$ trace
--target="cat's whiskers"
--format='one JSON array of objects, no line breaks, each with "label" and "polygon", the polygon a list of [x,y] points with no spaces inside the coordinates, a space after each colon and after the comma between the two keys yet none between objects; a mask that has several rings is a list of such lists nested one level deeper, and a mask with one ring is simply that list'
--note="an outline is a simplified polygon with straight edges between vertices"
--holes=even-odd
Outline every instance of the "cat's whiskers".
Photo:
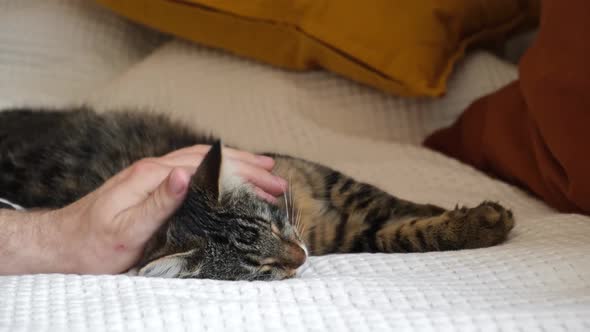
[{"label": "cat's whiskers", "polygon": [[294,216],[295,218],[294,203],[292,186],[291,177],[289,177],[288,182],[288,187],[286,191],[284,193],[285,207],[287,216],[287,221],[293,226],[295,226],[295,221]]},{"label": "cat's whiskers", "polygon": [[304,228],[304,225],[302,221],[301,213],[301,209],[298,209],[297,216],[297,221],[298,227],[300,230],[302,232]]},{"label": "cat's whiskers", "polygon": [[293,217],[294,213],[294,206],[293,193],[293,189],[292,184],[291,177],[289,177],[289,183],[288,181],[289,188],[288,186],[290,204],[291,212],[291,217]]},{"label": "cat's whiskers", "polygon": [[302,222],[302,215],[300,207],[297,211],[296,228],[301,238],[302,237],[303,237],[305,233],[306,229],[306,224]]},{"label": "cat's whiskers", "polygon": [[287,192],[286,190],[283,194],[285,203],[285,208],[287,215],[287,219],[290,223],[291,221],[289,211],[289,206],[287,196]]}]

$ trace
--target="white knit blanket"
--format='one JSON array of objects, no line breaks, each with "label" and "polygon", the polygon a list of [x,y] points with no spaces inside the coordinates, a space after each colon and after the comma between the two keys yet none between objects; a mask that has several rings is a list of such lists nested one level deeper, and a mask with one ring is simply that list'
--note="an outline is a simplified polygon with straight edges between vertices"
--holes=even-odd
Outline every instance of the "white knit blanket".
[{"label": "white knit blanket", "polygon": [[446,98],[435,101],[401,99],[389,96],[325,73],[289,73],[163,37],[122,21],[82,0],[0,0],[0,106],[22,105],[59,105],[84,101],[105,109],[124,106],[153,108],[224,136],[225,141],[252,149],[282,151],[322,162],[405,198],[451,207],[456,203],[473,205],[485,199],[496,200],[514,209],[517,224],[507,243],[488,249],[420,254],[371,254],[337,255],[311,258],[296,279],[274,282],[225,282],[205,280],[171,280],[121,276],[34,275],[0,277],[0,330],[13,331],[260,331],[379,331],[430,330],[541,331],[590,330],[590,217],[560,214],[520,190],[498,181],[453,160],[411,144],[419,142],[428,132],[451,122],[464,107],[474,99],[501,86],[516,76],[516,68],[484,53],[474,54],[458,66]]}]

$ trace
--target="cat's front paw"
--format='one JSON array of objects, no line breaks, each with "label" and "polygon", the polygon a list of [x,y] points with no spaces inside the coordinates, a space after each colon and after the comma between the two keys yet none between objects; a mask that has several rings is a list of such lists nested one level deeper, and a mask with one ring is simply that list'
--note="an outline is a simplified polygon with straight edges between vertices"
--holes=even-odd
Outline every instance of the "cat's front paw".
[{"label": "cat's front paw", "polygon": [[462,241],[461,247],[466,249],[473,248],[479,248],[492,246],[503,242],[514,225],[513,213],[499,204],[494,202],[485,201],[476,207],[468,209],[466,208],[456,209],[450,212],[450,217],[451,229],[455,229]]}]

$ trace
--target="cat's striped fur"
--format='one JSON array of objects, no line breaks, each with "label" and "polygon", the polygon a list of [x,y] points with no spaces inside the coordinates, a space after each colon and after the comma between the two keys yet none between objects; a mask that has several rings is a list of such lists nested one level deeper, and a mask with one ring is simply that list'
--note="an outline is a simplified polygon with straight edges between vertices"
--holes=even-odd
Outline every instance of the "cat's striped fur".
[{"label": "cat's striped fur", "polygon": [[[273,172],[290,181],[290,190],[276,206],[263,202],[246,186],[229,187],[215,193],[220,181],[221,151],[218,146],[209,152],[193,179],[186,201],[172,218],[150,241],[139,267],[142,274],[152,276],[261,280],[278,279],[292,276],[295,269],[305,261],[305,248],[312,255],[337,253],[374,252],[402,253],[480,248],[498,244],[505,240],[514,223],[512,213],[496,203],[485,202],[474,208],[457,208],[450,210],[428,204],[418,204],[395,197],[371,185],[359,182],[339,172],[312,162],[289,156],[270,154],[277,160]],[[198,144],[213,144],[217,139],[202,135],[158,115],[139,112],[117,112],[98,114],[88,109],[61,111],[19,109],[0,112],[0,196],[27,207],[57,208],[69,204],[99,186],[118,171],[143,158],[162,155],[182,147]]]},{"label": "cat's striped fur", "polygon": [[459,208],[449,211],[435,205],[414,203],[393,196],[371,185],[359,182],[339,172],[320,165],[296,158],[274,155],[277,161],[275,172],[289,179],[293,187],[296,205],[301,210],[304,233],[303,238],[311,253],[317,255],[336,253],[377,252],[395,252],[400,253],[451,250],[486,247],[503,242],[513,225],[513,217],[511,211],[505,209],[497,203],[485,202],[473,209]]}]

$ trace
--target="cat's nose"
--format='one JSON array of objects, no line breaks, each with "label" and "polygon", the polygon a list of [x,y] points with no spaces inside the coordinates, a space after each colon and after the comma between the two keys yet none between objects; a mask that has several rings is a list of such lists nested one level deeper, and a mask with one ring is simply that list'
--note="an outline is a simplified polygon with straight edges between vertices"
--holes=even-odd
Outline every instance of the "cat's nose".
[{"label": "cat's nose", "polygon": [[302,265],[303,265],[306,260],[306,254],[304,250],[300,246],[296,244],[291,244],[286,250],[285,257],[283,257],[282,265],[286,268],[291,269],[296,269]]}]

